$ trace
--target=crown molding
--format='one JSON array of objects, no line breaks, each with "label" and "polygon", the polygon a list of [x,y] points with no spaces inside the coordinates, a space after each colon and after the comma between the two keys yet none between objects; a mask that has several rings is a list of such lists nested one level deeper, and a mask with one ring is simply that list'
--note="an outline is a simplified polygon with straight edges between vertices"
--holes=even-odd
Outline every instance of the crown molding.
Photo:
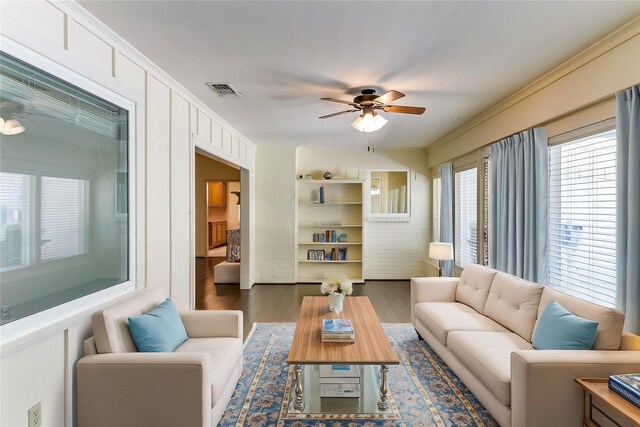
[{"label": "crown molding", "polygon": [[170,86],[172,91],[176,91],[191,104],[195,106],[200,110],[207,112],[213,119],[224,127],[230,130],[244,142],[255,150],[258,146],[251,141],[234,127],[216,113],[209,107],[177,81],[169,75],[161,68],[114,31],[74,0],[60,0],[53,2],[45,0],[68,15],[71,14],[73,18],[77,17],[92,25],[91,31],[98,30],[101,34],[97,36],[107,37],[103,40],[113,45],[113,48],[128,58],[134,60],[148,72],[150,72]]},{"label": "crown molding", "polygon": [[499,103],[434,142],[426,147],[428,152],[432,152],[438,149],[486,121],[508,109],[592,61],[640,34],[640,15],[618,29],[572,57],[555,68],[538,78]]}]

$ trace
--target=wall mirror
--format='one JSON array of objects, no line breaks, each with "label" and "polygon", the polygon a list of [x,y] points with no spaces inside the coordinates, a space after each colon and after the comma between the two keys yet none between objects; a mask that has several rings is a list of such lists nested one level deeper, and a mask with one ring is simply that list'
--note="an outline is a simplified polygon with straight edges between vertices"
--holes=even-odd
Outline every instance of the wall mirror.
[{"label": "wall mirror", "polygon": [[367,191],[367,197],[368,203],[367,218],[372,221],[387,221],[391,222],[402,221],[409,221],[410,213],[410,170],[368,170]]}]

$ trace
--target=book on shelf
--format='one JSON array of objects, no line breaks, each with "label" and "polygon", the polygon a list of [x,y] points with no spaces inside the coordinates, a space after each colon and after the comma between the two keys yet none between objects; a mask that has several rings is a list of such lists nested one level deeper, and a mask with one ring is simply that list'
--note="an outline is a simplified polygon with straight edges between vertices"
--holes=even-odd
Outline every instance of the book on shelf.
[{"label": "book on shelf", "polygon": [[325,260],[325,251],[323,250],[318,250],[311,249],[307,250],[307,260],[320,261]]},{"label": "book on shelf", "polygon": [[337,334],[353,334],[354,332],[353,325],[349,319],[323,319],[322,329],[322,333]]},{"label": "book on shelf", "polygon": [[640,408],[640,374],[622,374],[616,375],[609,376],[608,383],[609,388],[636,406]]}]

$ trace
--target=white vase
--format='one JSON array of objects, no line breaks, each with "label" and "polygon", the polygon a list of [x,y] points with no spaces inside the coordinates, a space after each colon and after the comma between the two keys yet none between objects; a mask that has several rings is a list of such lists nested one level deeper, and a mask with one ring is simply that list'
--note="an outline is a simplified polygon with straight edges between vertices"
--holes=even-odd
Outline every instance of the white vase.
[{"label": "white vase", "polygon": [[330,294],[329,297],[329,307],[330,311],[337,313],[341,312],[343,308],[345,294]]}]

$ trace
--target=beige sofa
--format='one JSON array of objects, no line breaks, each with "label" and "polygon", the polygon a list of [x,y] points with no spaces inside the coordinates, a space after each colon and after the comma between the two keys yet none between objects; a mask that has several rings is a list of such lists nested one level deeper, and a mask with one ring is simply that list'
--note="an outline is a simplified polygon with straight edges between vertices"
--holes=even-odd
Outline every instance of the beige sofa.
[{"label": "beige sofa", "polygon": [[[616,310],[593,304],[546,287],[480,265],[471,265],[464,270],[460,278],[415,278],[411,280],[411,308],[412,322],[416,330],[439,356],[456,374],[502,426],[527,427],[555,426],[568,427],[580,425],[580,389],[573,379],[577,377],[606,377],[612,374],[640,372],[640,337],[623,332],[624,314]],[[550,300],[555,300],[576,315],[599,322],[593,350],[535,350],[530,343],[539,317]]]},{"label": "beige sofa", "polygon": [[128,318],[148,311],[166,299],[161,288],[138,291],[130,298],[92,315],[93,336],[84,345],[85,356],[77,363],[77,427],[117,426],[122,427],[208,427],[217,425],[241,374],[243,362],[243,319],[241,311],[188,311],[180,313],[189,338],[172,353],[139,353],[128,331]]}]

